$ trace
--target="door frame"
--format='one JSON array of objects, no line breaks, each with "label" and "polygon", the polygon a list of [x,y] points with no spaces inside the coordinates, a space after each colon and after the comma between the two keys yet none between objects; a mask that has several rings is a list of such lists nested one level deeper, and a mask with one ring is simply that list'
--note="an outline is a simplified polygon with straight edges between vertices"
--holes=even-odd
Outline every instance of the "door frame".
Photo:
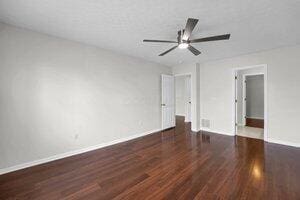
[{"label": "door frame", "polygon": [[[181,76],[189,76],[190,78],[190,89],[191,101],[190,110],[191,108],[190,115],[190,121],[189,121],[192,125],[193,119],[193,115],[192,113],[194,112],[192,106],[192,102],[193,104],[192,99],[193,94],[192,87],[192,73],[184,73],[180,74],[175,74],[174,76],[175,78]],[[176,103],[176,83],[175,84],[175,105]],[[175,118],[176,116],[176,104],[175,106]],[[186,120],[186,116],[187,114],[185,109],[185,111],[185,118]],[[176,81],[176,79],[174,80]],[[176,124],[176,121],[175,122]]]},{"label": "door frame", "polygon": [[[259,75],[263,75],[263,78],[265,78],[264,73],[250,73],[248,74],[243,74],[242,79],[242,97],[243,101],[242,116],[243,116],[242,121],[242,123],[245,127],[246,123],[246,119],[245,121],[246,113],[246,105],[247,101],[245,101],[246,97],[246,77],[251,76]],[[264,101],[264,105],[265,107],[265,103]]]},{"label": "door frame", "polygon": [[248,66],[240,67],[233,68],[233,76],[232,89],[233,87],[232,98],[233,105],[232,107],[233,111],[232,122],[232,126],[234,131],[234,135],[238,134],[237,133],[237,101],[236,103],[237,95],[237,81],[235,77],[237,76],[237,71],[242,70],[250,69],[260,67],[264,68],[263,69],[263,73],[260,74],[264,74],[264,141],[268,141],[268,68],[267,64],[260,64],[258,65],[252,65]]},{"label": "door frame", "polygon": [[[192,86],[191,83],[191,75],[187,75],[186,77],[185,75],[185,95],[189,94],[189,103],[187,100],[187,96],[186,96],[185,97],[185,122],[191,122],[191,109],[192,111],[191,98],[192,98],[191,95]],[[189,90],[189,92],[187,91]]]}]

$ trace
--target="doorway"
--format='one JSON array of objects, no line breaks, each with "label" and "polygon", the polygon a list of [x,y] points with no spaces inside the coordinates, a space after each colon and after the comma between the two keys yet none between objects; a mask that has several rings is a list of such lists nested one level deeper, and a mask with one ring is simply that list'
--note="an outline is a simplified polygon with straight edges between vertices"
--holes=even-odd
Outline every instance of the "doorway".
[{"label": "doorway", "polygon": [[176,118],[184,118],[184,121],[187,122],[191,122],[191,75],[178,75],[180,76],[175,76],[175,110]]},{"label": "doorway", "polygon": [[266,124],[266,71],[264,66],[257,66],[253,67],[238,69],[235,72],[235,130],[235,134],[239,136],[254,138],[259,139],[266,140],[266,130],[265,132]]}]

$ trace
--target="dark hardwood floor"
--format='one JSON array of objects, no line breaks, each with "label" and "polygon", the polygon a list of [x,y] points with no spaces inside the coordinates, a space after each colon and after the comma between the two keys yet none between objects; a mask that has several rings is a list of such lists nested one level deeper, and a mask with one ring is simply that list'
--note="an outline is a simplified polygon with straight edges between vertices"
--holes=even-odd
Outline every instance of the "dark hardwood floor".
[{"label": "dark hardwood floor", "polygon": [[163,132],[156,133],[127,142],[75,156],[67,158],[0,176],[0,199],[129,199],[242,199],[269,199],[273,200],[280,199],[286,200],[295,199],[300,199],[300,150],[296,148],[266,143],[260,140],[240,137],[232,137],[204,132],[200,133],[194,133],[190,131],[190,124],[184,123],[182,118],[178,118],[176,128]]},{"label": "dark hardwood floor", "polygon": [[263,119],[247,118],[246,116],[246,126],[260,128],[264,128],[264,119]]}]

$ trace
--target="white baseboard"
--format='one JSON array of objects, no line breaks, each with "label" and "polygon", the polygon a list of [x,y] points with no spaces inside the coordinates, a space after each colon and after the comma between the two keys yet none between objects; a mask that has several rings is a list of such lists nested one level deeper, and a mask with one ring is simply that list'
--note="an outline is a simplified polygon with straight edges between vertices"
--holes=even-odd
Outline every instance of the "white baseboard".
[{"label": "white baseboard", "polygon": [[[288,142],[274,139],[270,139],[270,137],[267,141],[267,142],[272,143],[283,145],[295,147],[300,148],[300,144],[298,143]],[[214,133],[226,135],[231,136],[235,136],[234,134],[230,134],[225,132],[217,131],[207,128],[202,127],[201,130],[202,131],[204,131]]]},{"label": "white baseboard", "polygon": [[221,131],[218,131],[203,127],[201,127],[200,130],[203,131],[214,133],[225,135],[230,136],[234,136],[234,134]]},{"label": "white baseboard", "polygon": [[251,117],[247,116],[246,118],[254,119],[263,120],[264,120],[264,118],[258,117]]},{"label": "white baseboard", "polygon": [[271,139],[269,137],[267,142],[272,143],[283,145],[295,147],[300,148],[300,144],[298,143],[284,141],[275,139]]},{"label": "white baseboard", "polygon": [[26,163],[20,164],[13,166],[5,168],[0,169],[0,175],[15,171],[33,166],[42,164],[56,160],[64,158],[83,153],[88,152],[94,150],[112,145],[130,140],[134,139],[153,133],[161,131],[161,129],[153,129],[155,130],[148,131],[143,133],[137,134],[119,139],[108,142],[107,142],[92,146],[81,149],[70,151],[65,153],[59,154],[45,158],[28,162]]},{"label": "white baseboard", "polygon": [[200,130],[201,129],[196,129],[192,128],[190,129],[194,132],[199,132]]}]

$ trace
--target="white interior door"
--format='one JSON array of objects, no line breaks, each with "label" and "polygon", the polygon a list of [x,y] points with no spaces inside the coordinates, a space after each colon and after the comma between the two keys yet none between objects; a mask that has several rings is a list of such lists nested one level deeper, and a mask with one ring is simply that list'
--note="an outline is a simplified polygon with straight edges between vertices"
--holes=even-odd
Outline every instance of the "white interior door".
[{"label": "white interior door", "polygon": [[163,75],[161,76],[162,86],[162,100],[161,104],[162,110],[162,129],[165,129],[170,128],[175,126],[175,84],[174,77],[169,75]]},{"label": "white interior door", "polygon": [[185,86],[186,90],[185,88],[186,93],[185,106],[185,122],[191,122],[191,76],[186,76]]}]

